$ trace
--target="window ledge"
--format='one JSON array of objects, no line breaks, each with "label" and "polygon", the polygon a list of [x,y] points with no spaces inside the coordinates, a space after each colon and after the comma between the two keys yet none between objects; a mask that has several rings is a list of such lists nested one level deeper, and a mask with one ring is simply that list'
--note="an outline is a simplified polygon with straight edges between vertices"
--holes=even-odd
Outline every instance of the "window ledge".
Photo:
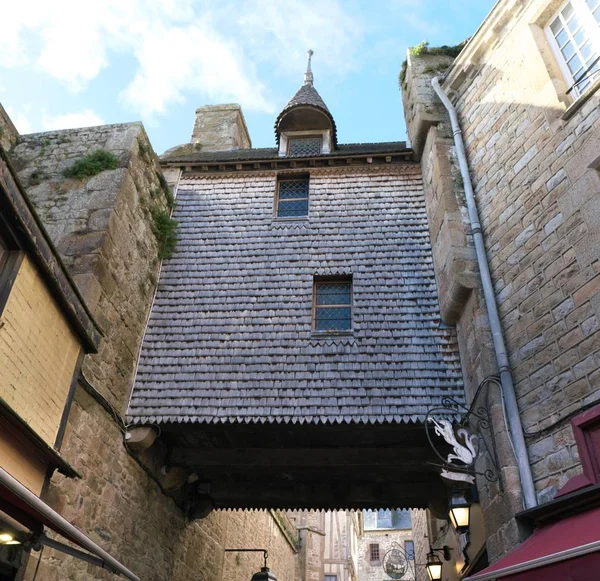
[{"label": "window ledge", "polygon": [[310,342],[316,344],[321,344],[325,343],[334,344],[340,344],[351,345],[356,344],[356,340],[352,331],[336,332],[317,332],[315,331],[311,333]]},{"label": "window ledge", "polygon": [[600,77],[592,85],[588,90],[577,98],[564,112],[561,117],[562,119],[566,121],[572,118],[579,109],[600,89]]},{"label": "window ledge", "polygon": [[339,336],[353,336],[353,330],[337,331],[331,330],[333,331],[312,331],[312,337],[321,337],[326,336],[324,337]]},{"label": "window ledge", "polygon": [[290,217],[281,217],[275,216],[272,218],[272,222],[304,222],[308,221],[308,216]]},{"label": "window ledge", "polygon": [[302,218],[273,218],[269,225],[269,229],[305,229],[310,227],[310,222],[307,217]]}]

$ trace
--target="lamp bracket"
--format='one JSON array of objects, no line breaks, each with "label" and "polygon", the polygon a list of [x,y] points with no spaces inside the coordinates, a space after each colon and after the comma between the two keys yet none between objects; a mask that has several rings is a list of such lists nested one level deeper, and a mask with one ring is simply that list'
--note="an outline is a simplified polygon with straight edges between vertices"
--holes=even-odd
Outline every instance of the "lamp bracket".
[{"label": "lamp bracket", "polygon": [[223,552],[261,552],[263,553],[264,561],[264,567],[267,568],[268,551],[265,549],[240,548],[227,548],[223,550],[225,551]]},{"label": "lamp bracket", "polygon": [[443,557],[445,561],[450,561],[451,559],[451,553],[453,550],[453,548],[447,545],[444,545],[440,548],[434,548],[430,546],[430,550],[429,552],[430,554],[434,554],[436,552],[442,553]]},{"label": "lamp bracket", "polygon": [[[477,390],[469,408],[450,397],[444,397],[440,406],[428,410],[425,423],[425,428],[428,440],[435,453],[441,460],[441,464],[431,464],[441,469],[441,476],[449,480],[458,481],[474,484],[475,475],[480,475],[490,482],[498,482],[501,492],[504,489],[499,467],[494,434],[489,407],[489,393],[484,388],[491,384],[500,386],[499,377],[490,375],[482,381]],[[440,452],[438,443],[440,437],[453,449],[449,454],[444,455]],[[485,390],[485,399],[481,398]]]}]

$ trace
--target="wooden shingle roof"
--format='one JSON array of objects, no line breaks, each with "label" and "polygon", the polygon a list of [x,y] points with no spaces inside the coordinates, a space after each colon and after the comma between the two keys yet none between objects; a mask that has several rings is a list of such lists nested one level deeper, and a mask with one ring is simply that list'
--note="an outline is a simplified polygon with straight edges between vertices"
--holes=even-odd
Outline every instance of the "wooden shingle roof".
[{"label": "wooden shingle roof", "polygon": [[[445,395],[463,400],[463,387],[455,330],[441,325],[419,166],[412,164],[396,164],[365,169],[311,171],[309,217],[304,220],[278,220],[272,216],[277,173],[208,175],[181,180],[174,217],[179,223],[179,240],[173,257],[164,264],[142,351],[128,414],[132,423],[327,423],[352,422],[369,423],[422,421],[428,408],[439,404]],[[311,331],[313,276],[351,274],[353,278],[353,334],[319,337]]]},{"label": "wooden shingle roof", "polygon": [[279,143],[279,125],[284,116],[293,109],[300,107],[313,107],[324,113],[330,120],[332,127],[332,137],[334,145],[337,144],[337,128],[333,117],[320,95],[311,83],[307,84],[305,83],[296,93],[283,109],[278,116],[275,123],[275,131],[277,143]]}]

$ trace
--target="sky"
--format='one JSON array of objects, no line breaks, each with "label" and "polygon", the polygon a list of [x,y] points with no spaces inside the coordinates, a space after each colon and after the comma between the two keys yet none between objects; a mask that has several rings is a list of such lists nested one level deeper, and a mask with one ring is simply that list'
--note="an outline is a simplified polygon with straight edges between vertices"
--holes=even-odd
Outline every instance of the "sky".
[{"label": "sky", "polygon": [[78,0],[20,0],[3,5],[0,41],[0,100],[22,134],[26,133],[121,122],[142,121],[157,154],[190,140],[195,109],[203,105],[240,102],[254,147],[274,147],[274,119],[303,82],[307,49],[313,49],[314,84],[335,118],[340,143],[406,140],[397,76],[408,47],[425,40],[432,46],[457,44],[474,33],[494,4],[493,0],[100,0],[94,3]]}]

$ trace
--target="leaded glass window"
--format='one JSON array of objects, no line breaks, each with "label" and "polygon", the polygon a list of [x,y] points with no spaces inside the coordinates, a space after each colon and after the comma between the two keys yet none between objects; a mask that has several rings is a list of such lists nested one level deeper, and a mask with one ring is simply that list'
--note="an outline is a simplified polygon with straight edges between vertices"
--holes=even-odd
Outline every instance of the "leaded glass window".
[{"label": "leaded glass window", "polygon": [[277,217],[300,217],[308,215],[309,181],[309,177],[302,177],[304,178],[280,179],[278,183],[277,209],[276,214]]},{"label": "leaded glass window", "polygon": [[556,14],[549,23],[548,29],[554,51],[572,88],[572,92],[577,96],[585,92],[600,76],[600,0],[569,0]]},{"label": "leaded glass window", "polygon": [[314,331],[351,331],[352,287],[351,277],[340,279],[315,279],[314,326]]},{"label": "leaded glass window", "polygon": [[304,137],[302,138],[290,138],[288,142],[288,156],[313,156],[321,154],[322,146],[322,137]]},{"label": "leaded glass window", "polygon": [[369,545],[369,559],[371,562],[380,560],[380,553],[379,544],[374,544],[374,543]]},{"label": "leaded glass window", "polygon": [[415,560],[415,555],[414,542],[411,540],[405,540],[404,543],[404,549],[406,554],[406,558],[411,561]]}]

